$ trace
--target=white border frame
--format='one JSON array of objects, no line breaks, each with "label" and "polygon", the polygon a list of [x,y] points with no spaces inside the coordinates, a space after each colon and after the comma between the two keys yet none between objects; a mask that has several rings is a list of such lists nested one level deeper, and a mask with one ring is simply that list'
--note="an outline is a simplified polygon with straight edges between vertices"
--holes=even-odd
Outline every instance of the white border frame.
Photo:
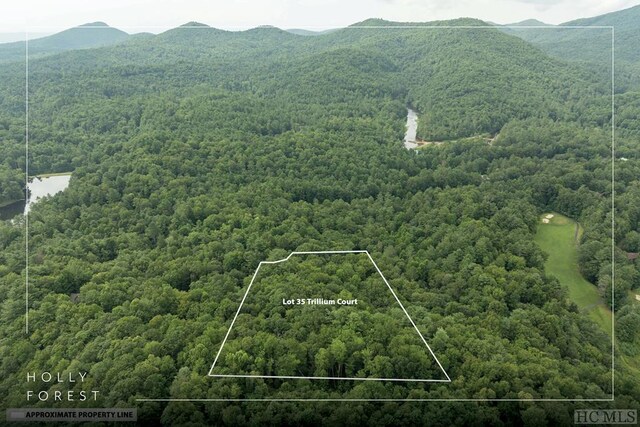
[{"label": "white border frame", "polygon": [[[201,402],[212,401],[352,401],[380,401],[384,402],[395,401],[399,402],[404,401],[422,402],[433,401],[486,402],[492,401],[551,402],[611,402],[615,401],[615,26],[556,25],[540,26],[486,25],[473,26],[465,25],[460,26],[442,25],[405,25],[377,26],[357,25],[337,29],[406,29],[552,29],[609,29],[611,37],[611,169],[611,231],[612,295],[611,303],[612,319],[611,342],[611,382],[612,392],[610,398],[602,398],[590,399],[586,398],[572,399],[563,398],[557,399],[472,399],[467,398],[457,399],[169,399],[135,399],[139,401],[197,401]],[[43,26],[25,27],[25,178],[25,185],[28,185],[29,175],[29,32],[35,29],[53,29],[60,32],[59,28]],[[28,211],[25,215],[25,335],[29,335],[29,243],[28,239],[29,227],[29,216]],[[133,27],[123,27],[122,30],[133,30],[166,29],[156,26],[137,26]],[[192,26],[182,26],[176,28],[193,29],[214,29],[214,27]],[[84,26],[81,28],[106,28],[102,26]],[[307,26],[303,29],[311,29],[318,28],[324,30],[327,28],[311,27]],[[244,32],[245,28],[237,29]]]}]

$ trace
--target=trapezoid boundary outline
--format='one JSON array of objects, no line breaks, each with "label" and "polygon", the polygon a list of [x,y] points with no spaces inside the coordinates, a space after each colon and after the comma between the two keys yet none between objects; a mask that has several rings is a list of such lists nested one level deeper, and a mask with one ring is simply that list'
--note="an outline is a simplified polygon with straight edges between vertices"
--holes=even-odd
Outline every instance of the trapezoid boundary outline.
[{"label": "trapezoid boundary outline", "polygon": [[[273,261],[261,261],[252,276],[252,278],[245,292],[238,308],[227,331],[209,371],[206,376],[220,378],[244,378],[267,379],[294,379],[317,380],[341,380],[364,381],[418,382],[449,383],[452,381],[448,374],[411,317],[384,275],[370,254],[367,250],[329,250],[327,251],[293,251],[285,258]],[[333,255],[336,254],[365,254],[374,267],[376,271],[380,276],[416,332],[441,371],[447,379],[429,379],[395,378],[351,377],[312,376],[262,375],[236,374],[214,374],[213,371],[249,293],[262,266],[283,263],[298,255]]]}]

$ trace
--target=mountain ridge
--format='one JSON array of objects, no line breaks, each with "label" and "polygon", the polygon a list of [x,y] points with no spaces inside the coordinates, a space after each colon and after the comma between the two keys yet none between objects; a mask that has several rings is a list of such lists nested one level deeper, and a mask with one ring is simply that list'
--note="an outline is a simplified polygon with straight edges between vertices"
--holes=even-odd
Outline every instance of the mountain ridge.
[{"label": "mountain ridge", "polygon": [[[73,27],[51,35],[31,40],[28,43],[28,48],[29,58],[41,57],[72,50],[87,49],[105,46],[113,45],[124,41],[131,37],[131,35],[119,29],[109,26],[105,23],[97,20],[96,22],[88,23]],[[0,44],[0,62],[23,61],[27,53],[27,45],[26,41],[19,41],[8,43]]]},{"label": "mountain ridge", "polygon": [[[638,31],[638,22],[640,22],[640,4],[625,9],[589,18],[582,18],[565,22],[556,26],[549,27],[556,29],[548,31],[534,29],[500,28],[504,31],[521,38],[535,45],[551,55],[562,59],[596,64],[602,67],[611,62],[611,49],[612,37],[615,30],[615,56],[616,62],[624,67],[640,67],[640,52],[634,48],[640,44],[640,31]],[[585,27],[595,27],[593,28],[561,28],[574,26]]]}]

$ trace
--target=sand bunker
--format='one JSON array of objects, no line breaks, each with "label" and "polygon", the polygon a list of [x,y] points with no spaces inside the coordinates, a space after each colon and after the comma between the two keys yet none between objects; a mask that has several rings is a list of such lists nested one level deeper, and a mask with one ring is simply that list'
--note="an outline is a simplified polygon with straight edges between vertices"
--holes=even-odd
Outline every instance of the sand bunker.
[{"label": "sand bunker", "polygon": [[549,219],[545,218],[543,218],[542,221],[544,223],[548,223],[550,222]]},{"label": "sand bunker", "polygon": [[544,217],[547,219],[550,219],[554,217],[554,215],[552,214],[548,214]]}]

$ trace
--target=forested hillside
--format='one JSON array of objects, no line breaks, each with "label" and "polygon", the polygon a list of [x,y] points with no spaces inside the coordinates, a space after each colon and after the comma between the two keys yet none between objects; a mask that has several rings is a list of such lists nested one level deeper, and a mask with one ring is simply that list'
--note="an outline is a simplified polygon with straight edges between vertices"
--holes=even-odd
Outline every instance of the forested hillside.
[{"label": "forested hillside", "polygon": [[[98,402],[73,402],[86,407],[138,407],[141,423],[156,425],[269,424],[494,425],[571,424],[576,405],[562,399],[607,399],[612,393],[612,338],[569,300],[567,288],[543,269],[546,255],[533,240],[542,212],[555,211],[577,220],[585,231],[578,249],[582,273],[608,303],[612,297],[612,184],[610,83],[592,69],[554,59],[519,38],[491,28],[385,29],[386,21],[369,21],[311,38],[268,27],[233,33],[195,24],[101,48],[76,50],[34,59],[30,64],[29,168],[32,174],[74,170],[68,190],[34,206],[29,215],[29,332],[25,335],[25,217],[0,223],[0,299],[1,303],[0,394],[4,408],[24,405],[24,372],[47,370],[87,370],[91,387],[102,391]],[[368,250],[451,378],[451,383],[429,383],[329,380],[208,378],[207,374],[259,262],[281,260],[293,251]],[[329,340],[314,319],[256,303],[250,309],[256,323],[239,329],[248,338],[231,344],[226,366],[250,371],[347,376],[404,373],[434,374],[437,370],[411,365],[421,358],[398,331],[400,351],[391,346],[392,313],[372,314],[364,308],[345,321],[345,335]],[[640,358],[640,313],[629,292],[640,285],[640,273],[626,252],[639,252],[640,209],[637,105],[630,97],[620,112],[615,182],[616,291],[614,297],[621,330],[616,347],[626,359],[616,358],[616,407],[637,408],[640,385],[632,364]],[[16,197],[15,178],[25,166],[24,64],[13,62],[0,65],[0,197]],[[315,280],[333,290],[348,282],[352,295],[371,271],[360,261],[327,266],[306,257],[263,280],[275,286],[286,279],[291,289],[310,289]],[[466,402],[233,402],[147,401],[147,399],[480,399]],[[419,110],[419,135],[446,143],[413,151],[402,146],[407,106]],[[457,20],[432,25],[485,25],[475,20]],[[545,402],[495,402],[491,399],[549,399]],[[42,390],[54,390],[59,385],[39,384]],[[269,292],[255,294],[268,303]]]},{"label": "forested hillside", "polygon": [[592,66],[602,73],[603,77],[610,76],[610,70],[612,51],[612,37],[616,38],[614,49],[617,71],[616,75],[617,87],[622,91],[632,86],[637,91],[640,87],[638,83],[640,76],[640,51],[636,48],[640,42],[640,31],[638,31],[638,22],[640,22],[640,4],[633,7],[599,16],[574,20],[559,24],[560,27],[577,27],[575,28],[556,28],[550,25],[548,29],[526,28],[505,28],[505,32],[518,36],[540,48],[554,57],[581,62]]},{"label": "forested hillside", "polygon": [[610,57],[611,45],[611,28],[605,27],[614,27],[617,39],[616,52],[619,61],[630,62],[637,62],[640,58],[640,53],[636,48],[640,36],[637,25],[640,18],[640,5],[630,8],[591,18],[576,19],[558,25],[562,27],[587,27],[585,28],[551,28],[543,30],[532,28],[507,30],[541,47],[555,56],[592,62]]},{"label": "forested hillside", "polygon": [[[61,52],[70,50],[91,48],[95,47],[112,45],[126,40],[130,36],[126,32],[110,27],[102,22],[96,22],[83,25],[63,31],[54,35],[32,39],[30,38],[28,43],[29,53],[29,58],[32,59]],[[26,56],[27,44],[25,41],[0,44],[0,62],[24,61]]]}]

